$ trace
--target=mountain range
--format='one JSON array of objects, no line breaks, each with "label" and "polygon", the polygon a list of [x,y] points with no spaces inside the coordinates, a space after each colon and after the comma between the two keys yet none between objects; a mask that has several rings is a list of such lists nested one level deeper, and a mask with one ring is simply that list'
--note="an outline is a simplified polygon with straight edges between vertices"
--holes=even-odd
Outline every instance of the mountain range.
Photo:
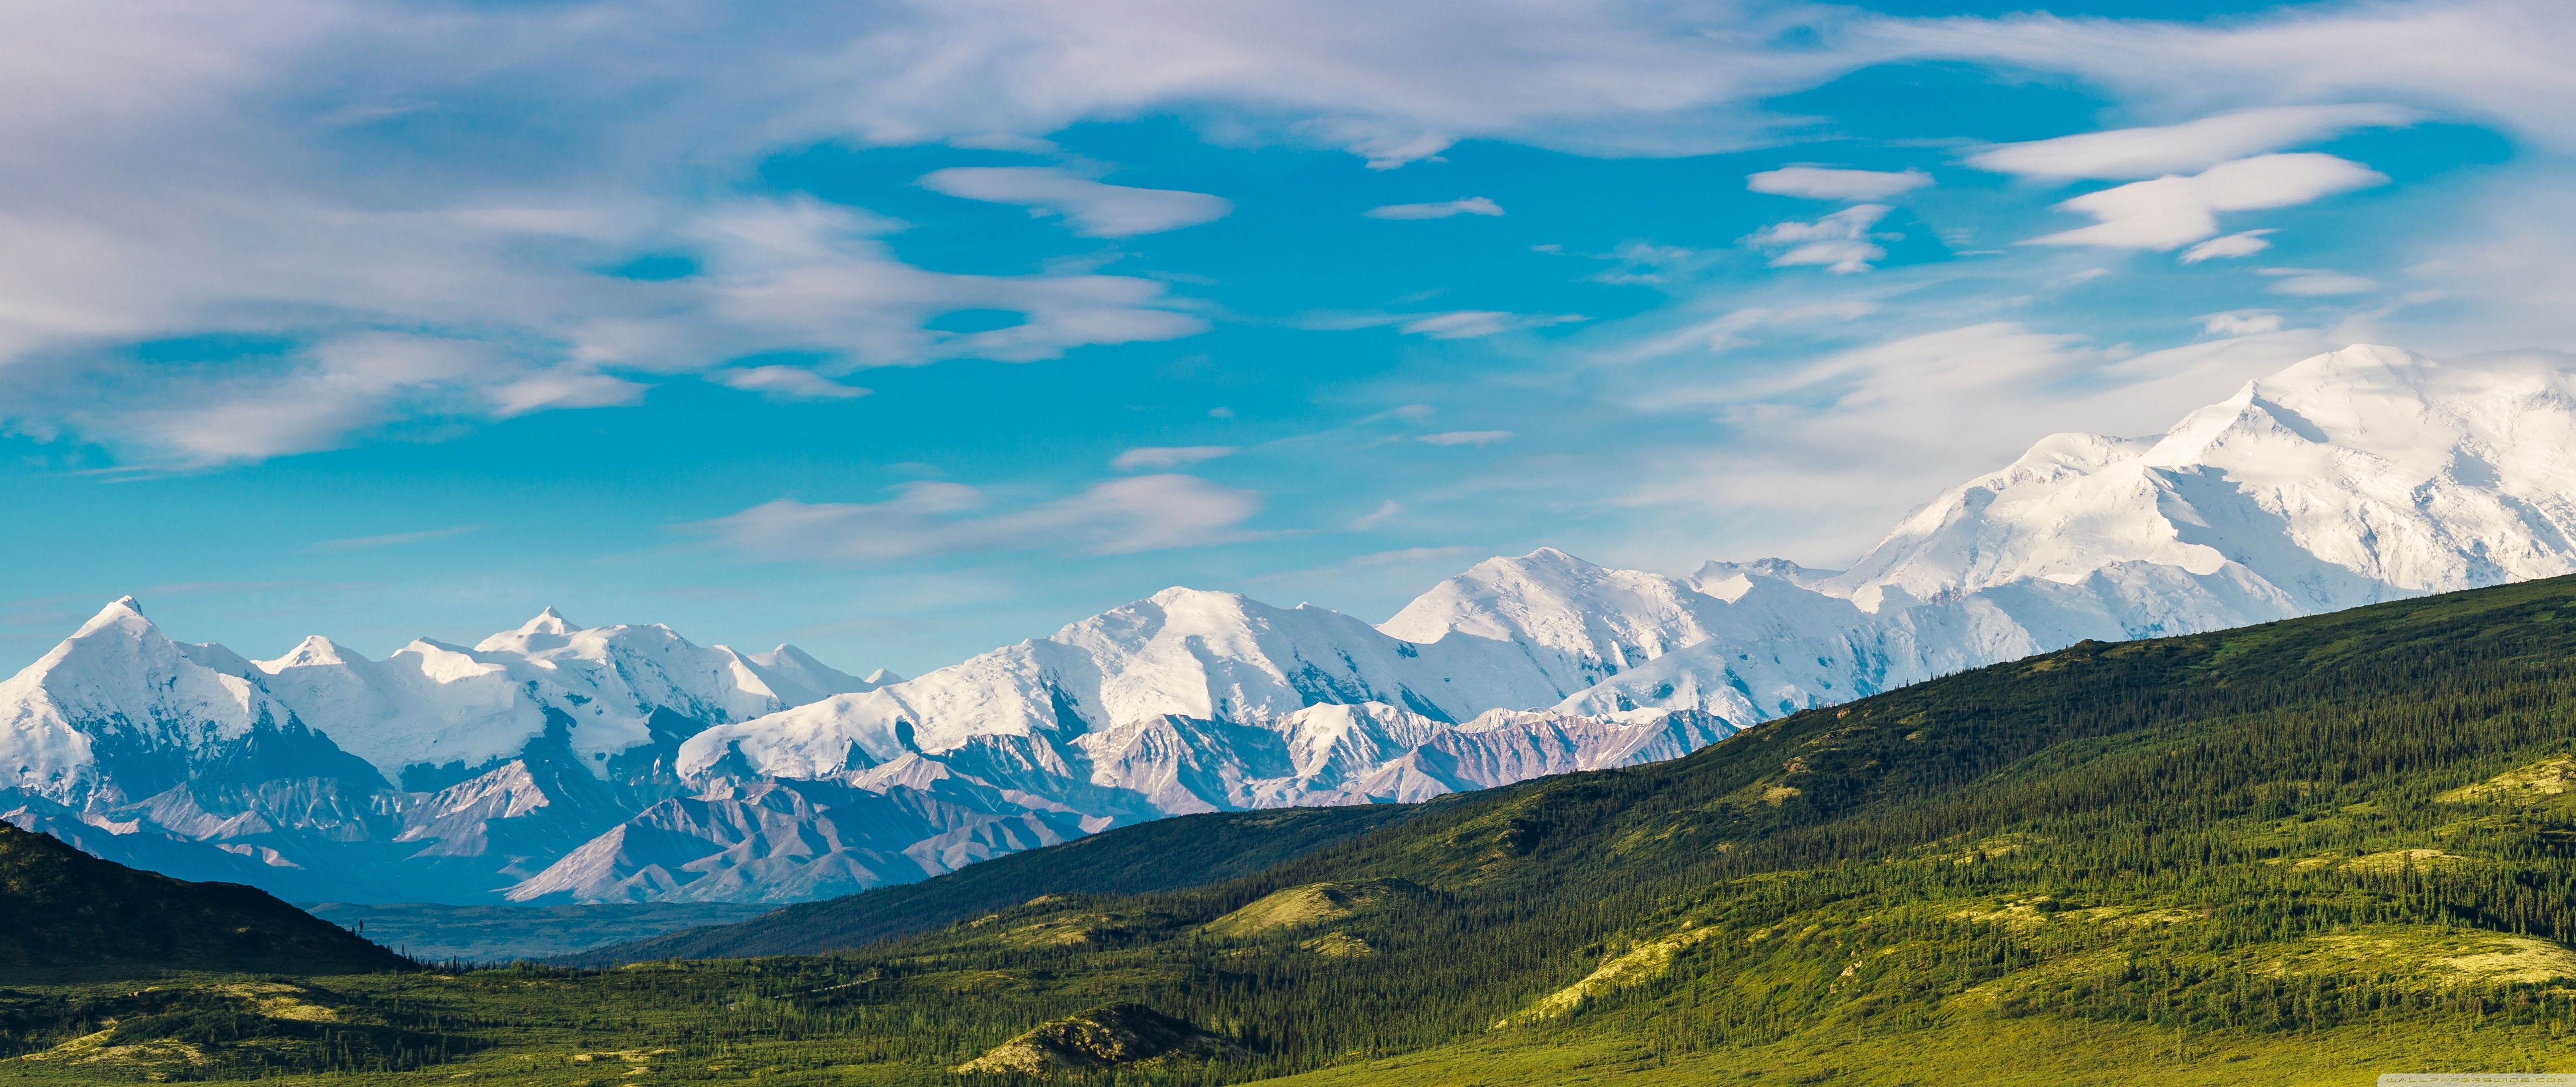
[{"label": "mountain range", "polygon": [[2443,363],[2391,348],[2356,345],[2257,380],[2149,438],[2050,435],[2013,463],[1938,495],[1843,572],[1773,560],[1708,564],[1686,578],[1600,567],[1553,549],[1478,563],[1377,624],[1316,607],[1276,608],[1236,594],[1176,588],[916,678],[844,675],[787,646],[756,654],[694,645],[663,626],[580,628],[551,611],[469,648],[421,639],[376,662],[317,637],[270,661],[172,640],[121,599],[0,688],[0,803],[9,822],[50,832],[98,856],[187,878],[247,882],[293,899],[450,902],[797,901],[922,879],[977,861],[1172,814],[1412,800],[1565,772],[1670,759],[1780,716],[2079,642],[2193,633],[2576,570],[2576,398],[2564,359],[2525,355]]}]

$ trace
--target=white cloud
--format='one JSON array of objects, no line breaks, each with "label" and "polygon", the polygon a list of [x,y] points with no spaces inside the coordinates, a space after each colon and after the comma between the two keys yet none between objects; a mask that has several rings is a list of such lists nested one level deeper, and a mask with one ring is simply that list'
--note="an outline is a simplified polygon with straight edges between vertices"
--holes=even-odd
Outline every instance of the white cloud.
[{"label": "white cloud", "polygon": [[1748,175],[1748,189],[1755,192],[1831,200],[1865,201],[1884,199],[1934,183],[1929,175],[1917,169],[1894,172],[1792,166]]},{"label": "white cloud", "polygon": [[2576,49],[2576,25],[2559,5],[2518,0],[2455,0],[2439,3],[2382,2],[2285,5],[2248,18],[2204,21],[2030,17],[1864,21],[1846,29],[1845,47],[1865,53],[1964,59],[2074,75],[2106,89],[2132,110],[2179,117],[2254,106],[2306,106],[2321,102],[2392,101],[2495,123],[2561,150],[2576,145],[2576,68],[2565,61]]},{"label": "white cloud", "polygon": [[1406,319],[1399,318],[1399,332],[1446,340],[1481,338],[1512,331],[1532,329],[1585,320],[1581,315],[1527,315],[1498,311],[1454,311]]},{"label": "white cloud", "polygon": [[1481,446],[1514,438],[1514,432],[1507,430],[1481,430],[1436,433],[1419,436],[1416,441],[1441,446],[1451,446],[1466,445]]},{"label": "white cloud", "polygon": [[2213,259],[2233,258],[2256,254],[2268,249],[2271,245],[2266,236],[2276,231],[2268,228],[2241,232],[2212,239],[2193,246],[2180,256],[2179,261],[2186,265]]},{"label": "white cloud", "polygon": [[710,535],[721,545],[758,558],[864,562],[973,551],[1054,550],[1117,554],[1207,545],[1248,538],[1238,526],[1259,510],[1260,496],[1184,475],[1162,474],[1122,478],[1094,485],[1078,495],[1009,512],[983,514],[989,496],[974,487],[942,482],[912,483],[886,502],[809,504],[782,498],[717,520],[682,526],[682,530]]},{"label": "white cloud", "polygon": [[1890,209],[1886,205],[1862,204],[1837,212],[1813,222],[1785,222],[1772,225],[1744,239],[1748,245],[1776,251],[1771,267],[1822,266],[1839,275],[1869,270],[1870,262],[1884,257],[1887,251],[1877,244],[1871,229]]},{"label": "white cloud", "polygon": [[1393,220],[1419,220],[1445,218],[1463,214],[1486,216],[1502,216],[1505,210],[1486,197],[1471,197],[1447,202],[1388,205],[1375,208],[1363,213],[1366,217]]},{"label": "white cloud", "polygon": [[1204,461],[1229,456],[1239,450],[1234,446],[1193,446],[1189,447],[1142,447],[1126,450],[1113,459],[1112,466],[1117,471],[1132,471],[1142,469],[1166,470]]},{"label": "white cloud", "polygon": [[[335,445],[404,421],[632,401],[637,386],[773,348],[829,351],[851,366],[960,357],[1045,358],[1083,345],[1185,336],[1206,326],[1158,283],[1106,275],[952,276],[906,265],[864,231],[791,256],[762,240],[723,239],[753,165],[786,147],[939,143],[1044,152],[1042,137],[1079,121],[1179,115],[1233,145],[1283,140],[1343,148],[1387,168],[1438,154],[1457,140],[1503,140],[1590,154],[1686,154],[1754,146],[1784,129],[1759,103],[1875,62],[1944,56],[2077,76],[2138,117],[2179,120],[2270,106],[2360,111],[2377,100],[2500,125],[2544,148],[2576,148],[2576,22],[2529,0],[2303,5],[2215,24],[2038,17],[1907,20],[1836,7],[1762,5],[1426,4],[971,0],[744,9],[712,5],[436,5],[323,0],[165,4],[113,21],[72,0],[0,4],[0,241],[0,414],[15,431],[104,444],[134,458],[249,459]],[[321,346],[370,331],[477,345],[466,370],[427,380],[375,379],[320,358]],[[280,358],[161,370],[149,381],[116,353],[136,343],[227,332],[292,342]],[[655,283],[597,274],[642,252],[708,245],[706,272]],[[943,334],[922,325],[950,308],[1007,308],[1029,319],[995,333]],[[1869,241],[1804,254],[1856,269]],[[2537,245],[2512,260],[2536,270],[2550,257]],[[2522,299],[2530,275],[2488,283]]]},{"label": "white cloud", "polygon": [[1355,519],[1349,523],[1348,528],[1353,531],[1368,531],[1400,514],[1403,506],[1391,499],[1385,501],[1374,511]]},{"label": "white cloud", "polygon": [[2421,116],[2420,112],[2385,104],[2261,107],[2173,125],[2109,130],[2031,142],[2000,145],[1968,156],[1968,163],[1992,171],[2055,180],[2152,178],[2165,174],[2203,170],[2216,165],[2330,137],[2358,128],[2409,124]]},{"label": "white cloud", "polygon": [[834,382],[805,368],[783,365],[769,365],[721,370],[710,375],[710,379],[731,388],[755,392],[780,400],[818,400],[849,399],[868,396],[873,390]]},{"label": "white cloud", "polygon": [[2275,293],[2307,297],[2324,297],[2363,293],[2378,289],[2380,284],[2369,278],[2320,269],[2271,267],[2258,269],[2258,274],[2277,279],[2270,289]]},{"label": "white cloud", "polygon": [[1054,215],[1064,217],[1079,235],[1090,237],[1124,237],[1161,232],[1215,221],[1233,210],[1229,200],[1203,193],[1110,185],[1050,167],[961,167],[937,170],[918,179],[919,185],[959,198],[1029,207],[1032,215]]},{"label": "white cloud", "polygon": [[2083,195],[2058,204],[2059,209],[2091,215],[2098,224],[2028,240],[2025,244],[2076,245],[2168,250],[2219,234],[2217,212],[2281,208],[2305,203],[2329,195],[2384,183],[2388,178],[2355,162],[2320,153],[2294,153],[2261,156],[2222,163],[2196,175],[2160,177]]}]

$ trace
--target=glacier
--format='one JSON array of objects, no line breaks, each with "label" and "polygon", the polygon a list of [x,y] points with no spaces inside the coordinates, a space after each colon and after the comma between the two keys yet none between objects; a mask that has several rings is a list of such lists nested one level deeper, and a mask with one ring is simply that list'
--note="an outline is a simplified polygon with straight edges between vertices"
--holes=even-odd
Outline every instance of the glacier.
[{"label": "glacier", "polygon": [[1559,773],[1673,758],[1783,715],[2074,643],[2204,631],[2576,570],[2576,406],[2567,359],[2539,353],[2444,361],[2362,344],[2296,363],[2145,437],[2052,434],[2009,464],[1934,496],[1844,571],[1782,561],[1712,562],[1685,576],[1605,568],[1552,548],[1475,563],[1376,625],[1331,610],[1177,587],[918,677],[849,677],[786,645],[764,654],[697,646],[662,626],[579,627],[551,610],[469,648],[420,639],[374,661],[315,636],[270,661],[171,640],[122,599],[0,688],[0,816],[117,860],[188,877],[246,881],[292,897],[361,901],[797,901],[923,878],[977,861],[1163,815],[1295,805],[1405,802]]}]

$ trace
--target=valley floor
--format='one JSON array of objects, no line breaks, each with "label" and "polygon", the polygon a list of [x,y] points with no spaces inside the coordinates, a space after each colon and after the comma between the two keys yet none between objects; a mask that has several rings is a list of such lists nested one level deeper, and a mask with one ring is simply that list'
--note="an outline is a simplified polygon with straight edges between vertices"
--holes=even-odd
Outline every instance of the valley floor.
[{"label": "valley floor", "polygon": [[[2175,1032],[2134,1025],[1968,1011],[1935,1026],[1865,1034],[1833,1025],[1762,1045],[1660,1053],[1616,1026],[1511,1029],[1484,1040],[1379,1059],[1356,1058],[1326,1069],[1258,1083],[1300,1087],[1461,1087],[1593,1083],[1658,1087],[1715,1083],[2041,1087],[2147,1084],[2372,1084],[2382,1072],[2576,1072],[2576,1042],[2564,1023],[2536,1025],[2416,1018],[2301,1033]],[[378,1006],[437,1013],[490,1048],[405,1071],[342,1071],[268,1076],[262,1082],[330,1087],[492,1083],[552,1087],[604,1087],[676,1082],[854,1087],[1028,1081],[1020,1078],[960,1078],[947,1071],[963,1039],[907,1038],[893,1021],[839,1037],[810,1036],[811,1023],[762,1025],[736,1002],[715,1015],[685,999],[600,1001],[609,989],[631,998],[639,989],[602,980],[489,971],[465,975],[375,976],[316,980],[295,986],[243,978],[198,978],[174,984],[263,993],[271,1014],[325,1006],[283,991],[301,986]],[[0,1064],[0,1084],[85,1084],[231,1077],[197,1062],[184,1042],[119,1046],[104,1032]],[[1204,1069],[1139,1070],[1080,1082],[1151,1084],[1209,1082]],[[645,987],[669,997],[722,992],[685,982]],[[655,971],[682,976],[712,972],[686,967]]]}]

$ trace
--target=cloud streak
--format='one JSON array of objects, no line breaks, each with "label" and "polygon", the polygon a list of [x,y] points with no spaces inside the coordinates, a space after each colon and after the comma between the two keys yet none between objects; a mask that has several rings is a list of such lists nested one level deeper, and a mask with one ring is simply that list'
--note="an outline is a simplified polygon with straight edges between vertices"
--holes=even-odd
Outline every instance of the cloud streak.
[{"label": "cloud streak", "polygon": [[1048,167],[960,167],[935,171],[918,179],[922,187],[960,198],[1027,207],[1032,215],[1063,217],[1081,237],[1117,238],[1164,232],[1214,221],[1232,212],[1230,201],[1204,193],[1111,185]]},{"label": "cloud streak", "polygon": [[969,552],[1046,550],[1096,554],[1121,554],[1209,545],[1251,538],[1238,526],[1260,510],[1260,495],[1226,488],[1187,475],[1156,474],[1105,481],[1072,496],[1008,512],[988,513],[989,496],[977,488],[947,482],[915,482],[886,502],[809,504],[782,498],[717,520],[680,526],[681,531],[710,536],[721,546],[760,559],[864,563]]},{"label": "cloud streak", "polygon": [[1504,209],[1486,197],[1470,197],[1446,202],[1387,205],[1374,208],[1363,213],[1364,217],[1391,220],[1422,220],[1448,218],[1463,214],[1496,217],[1504,215]]},{"label": "cloud streak", "polygon": [[367,550],[454,537],[480,531],[490,526],[486,524],[470,524],[437,529],[320,541],[309,546],[307,550],[319,553],[335,553]]}]

